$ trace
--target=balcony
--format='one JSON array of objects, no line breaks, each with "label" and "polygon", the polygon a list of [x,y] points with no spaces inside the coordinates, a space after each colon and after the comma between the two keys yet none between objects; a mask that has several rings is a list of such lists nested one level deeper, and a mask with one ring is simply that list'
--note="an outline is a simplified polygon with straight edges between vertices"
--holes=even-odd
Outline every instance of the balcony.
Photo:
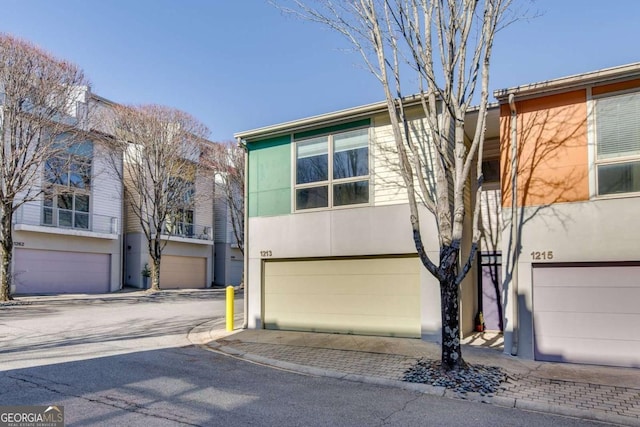
[{"label": "balcony", "polygon": [[188,243],[204,244],[209,245],[213,245],[213,228],[210,226],[206,226],[182,222],[173,222],[167,221],[163,229],[161,238]]},{"label": "balcony", "polygon": [[119,223],[118,218],[114,217],[53,207],[47,207],[38,202],[21,205],[13,217],[15,231],[30,231],[46,233],[110,239],[117,239],[119,234]]}]

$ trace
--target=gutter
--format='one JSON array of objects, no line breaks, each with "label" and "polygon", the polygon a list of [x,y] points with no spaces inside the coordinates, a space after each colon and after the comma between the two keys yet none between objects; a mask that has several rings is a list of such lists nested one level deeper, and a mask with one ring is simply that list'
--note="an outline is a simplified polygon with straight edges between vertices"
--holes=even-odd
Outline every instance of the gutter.
[{"label": "gutter", "polygon": [[511,167],[512,202],[511,207],[511,230],[513,242],[513,267],[510,297],[512,298],[513,316],[512,320],[513,324],[512,340],[511,355],[515,356],[518,354],[519,336],[519,315],[518,282],[519,245],[518,230],[517,193],[517,171],[518,163],[517,156],[518,152],[517,147],[517,113],[514,94],[510,93],[508,99],[511,115],[511,154],[512,158]]},{"label": "gutter", "polygon": [[560,91],[566,91],[579,88],[593,84],[601,84],[612,83],[618,80],[627,80],[633,78],[640,78],[640,62],[608,68],[590,72],[573,75],[541,82],[494,91],[494,97],[500,101],[511,95],[518,95],[519,98],[535,95],[537,96],[546,93]]}]

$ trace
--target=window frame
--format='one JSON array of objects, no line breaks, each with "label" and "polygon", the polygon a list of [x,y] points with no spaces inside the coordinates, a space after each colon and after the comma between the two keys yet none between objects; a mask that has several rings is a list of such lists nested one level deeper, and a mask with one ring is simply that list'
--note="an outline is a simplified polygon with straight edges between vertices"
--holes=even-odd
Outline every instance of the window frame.
[{"label": "window frame", "polygon": [[[372,206],[372,164],[371,141],[371,126],[367,125],[336,131],[316,134],[312,136],[296,139],[292,136],[292,203],[294,213],[312,212],[368,206]],[[333,178],[334,168],[334,140],[335,136],[361,130],[366,130],[367,142],[367,162],[368,174],[338,179]],[[298,166],[298,144],[322,137],[327,137],[327,180],[310,182],[301,184],[297,184]],[[342,184],[361,182],[367,182],[368,188],[368,193],[367,202],[339,205],[334,205],[334,186]],[[299,209],[297,205],[297,191],[303,189],[316,188],[327,187],[327,206],[303,209]]]},{"label": "window frame", "polygon": [[[68,149],[46,161],[44,165],[42,179],[46,186],[42,195],[41,224],[49,227],[89,231],[93,229],[93,217],[92,213],[93,203],[92,191],[93,185],[94,151],[95,143],[89,139],[80,143],[72,144]],[[71,225],[60,225],[60,211],[71,213]],[[87,197],[87,211],[82,211],[77,209],[77,197]],[[90,145],[90,149],[86,155],[75,152],[76,146],[85,144]],[[61,207],[60,197],[71,197],[71,208]],[[60,161],[56,166],[61,169],[55,173],[50,173],[49,161]],[[79,227],[76,220],[78,215],[87,217],[86,227]],[[72,175],[80,175],[82,186],[73,185]],[[59,177],[65,177],[66,182],[59,182]],[[50,222],[46,220],[48,211],[50,216]],[[85,174],[79,174],[78,171],[85,171]]]},{"label": "window frame", "polygon": [[[196,206],[195,202],[196,192],[196,181],[180,177],[171,177],[170,179],[180,180],[184,184],[185,192],[181,196],[184,200],[184,204],[180,207],[176,207],[176,209],[168,212],[163,228],[163,233],[177,237],[194,238],[196,229]],[[191,221],[186,221],[190,218]]]},{"label": "window frame", "polygon": [[[91,202],[91,196],[88,192],[72,191],[58,191],[54,190],[50,192],[45,192],[43,199],[42,216],[41,223],[45,226],[61,228],[91,231],[92,227]],[[71,213],[71,225],[66,225],[61,224],[61,212]],[[77,199],[79,197],[87,197],[87,211],[79,210]],[[71,198],[71,208],[61,207],[60,198],[66,196]],[[78,216],[86,216],[86,227],[78,226]],[[50,219],[50,223],[46,219],[46,212],[49,211]],[[50,202],[50,206],[45,205]]]},{"label": "window frame", "polygon": [[590,180],[591,187],[590,196],[594,199],[605,199],[635,197],[640,196],[640,190],[636,191],[625,192],[604,194],[599,194],[599,174],[598,170],[600,166],[635,163],[640,164],[640,154],[612,157],[604,159],[598,159],[598,131],[597,102],[600,100],[615,97],[636,94],[640,96],[640,88],[633,88],[596,95],[592,95],[590,86],[587,91],[588,137],[591,139],[588,142],[590,147],[589,154],[591,167]]}]

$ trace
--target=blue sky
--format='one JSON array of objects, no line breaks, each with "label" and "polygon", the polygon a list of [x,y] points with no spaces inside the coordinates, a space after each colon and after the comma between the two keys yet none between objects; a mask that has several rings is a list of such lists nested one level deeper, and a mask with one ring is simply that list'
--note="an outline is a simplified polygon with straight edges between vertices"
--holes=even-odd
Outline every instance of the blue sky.
[{"label": "blue sky", "polygon": [[[71,60],[83,68],[91,81],[94,92],[119,103],[132,104],[156,103],[175,107],[190,113],[209,127],[213,141],[232,140],[233,133],[382,100],[381,86],[361,67],[358,55],[344,50],[348,47],[340,36],[318,25],[287,17],[264,0],[0,0],[0,30],[32,41],[59,57]],[[640,0],[536,0],[532,7],[544,13],[534,20],[517,22],[500,33],[494,49],[491,82],[492,90],[639,61]]]}]

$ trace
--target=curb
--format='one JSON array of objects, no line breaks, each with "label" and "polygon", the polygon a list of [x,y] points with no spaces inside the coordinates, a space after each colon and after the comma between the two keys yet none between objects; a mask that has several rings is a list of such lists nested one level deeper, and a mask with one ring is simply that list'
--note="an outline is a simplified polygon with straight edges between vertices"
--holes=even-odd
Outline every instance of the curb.
[{"label": "curb", "polygon": [[[338,379],[388,387],[392,387],[435,396],[468,401],[524,410],[610,423],[618,425],[640,427],[640,420],[616,414],[601,413],[559,405],[542,403],[500,396],[489,396],[474,392],[462,393],[449,390],[444,387],[386,379],[378,377],[352,374],[273,359],[238,350],[230,346],[220,344],[216,340],[223,338],[238,331],[227,332],[223,330],[215,330],[209,329],[208,335],[212,341],[199,343],[202,348],[221,354],[258,364],[299,374]],[[192,331],[206,327],[203,323],[195,327]],[[203,332],[196,332],[197,335]]]}]

